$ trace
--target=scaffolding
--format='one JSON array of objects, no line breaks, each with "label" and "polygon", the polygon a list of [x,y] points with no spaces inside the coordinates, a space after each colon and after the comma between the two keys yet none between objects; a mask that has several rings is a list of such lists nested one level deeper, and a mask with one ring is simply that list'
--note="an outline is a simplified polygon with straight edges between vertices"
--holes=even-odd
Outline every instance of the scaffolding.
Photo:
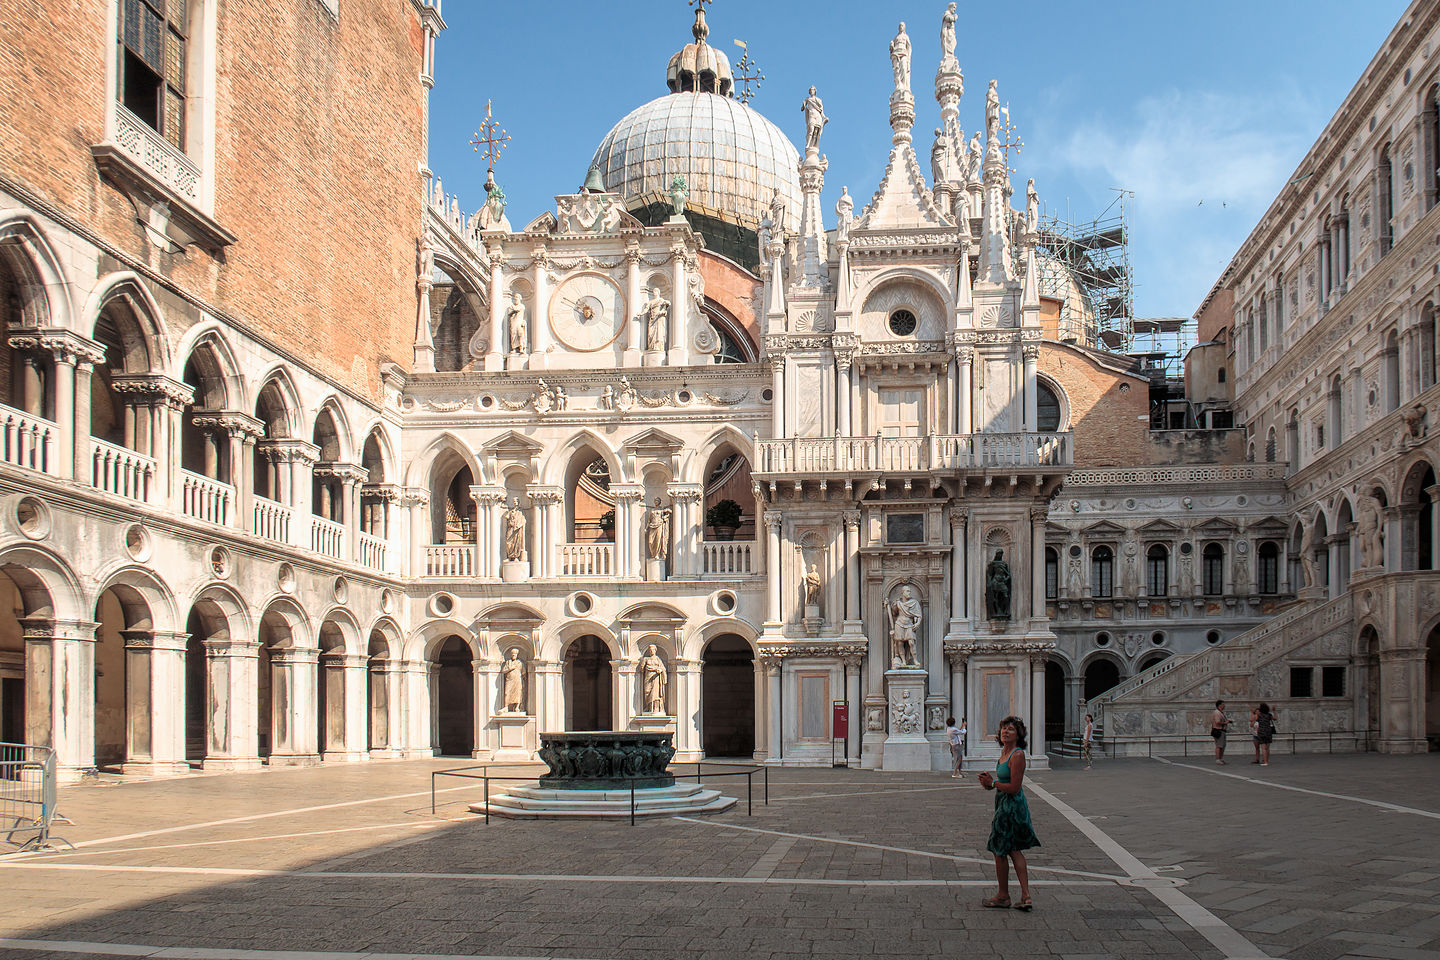
[{"label": "scaffolding", "polygon": [[1037,252],[1055,266],[1040,271],[1040,295],[1060,302],[1058,338],[1129,354],[1134,337],[1134,289],[1128,243],[1129,235],[1126,201],[1134,193],[1115,187],[1116,197],[1099,216],[1090,221],[1075,221],[1045,212],[1038,225]]}]

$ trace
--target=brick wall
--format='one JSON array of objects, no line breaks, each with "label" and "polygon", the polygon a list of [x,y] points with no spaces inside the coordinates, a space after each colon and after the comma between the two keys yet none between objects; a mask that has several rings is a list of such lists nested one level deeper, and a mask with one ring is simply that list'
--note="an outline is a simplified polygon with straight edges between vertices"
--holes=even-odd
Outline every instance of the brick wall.
[{"label": "brick wall", "polygon": [[[378,362],[388,359],[408,365],[413,338],[422,128],[422,89],[418,79],[423,34],[411,5],[390,0],[347,0],[336,22],[319,3],[219,4],[214,219],[239,239],[216,258],[194,246],[179,254],[162,253],[143,236],[129,201],[99,177],[89,147],[104,139],[106,68],[115,51],[107,44],[108,0],[78,0],[68,3],[20,0],[5,5],[6,44],[0,47],[0,124],[14,133],[0,140],[0,174],[44,198],[119,249],[165,275],[172,283],[239,319],[357,392],[379,396]],[[166,316],[173,341],[193,319],[193,314]]]},{"label": "brick wall", "polygon": [[1039,361],[1039,370],[1058,383],[1064,391],[1069,404],[1069,424],[1074,433],[1075,465],[1081,467],[1130,465],[1144,463],[1148,444],[1148,380],[1117,370],[1081,349],[1048,341],[1043,343]]},{"label": "brick wall", "polygon": [[756,313],[763,287],[759,279],[733,262],[702,250],[698,258],[705,285],[705,295],[724,309],[740,323],[758,358],[761,339]]}]

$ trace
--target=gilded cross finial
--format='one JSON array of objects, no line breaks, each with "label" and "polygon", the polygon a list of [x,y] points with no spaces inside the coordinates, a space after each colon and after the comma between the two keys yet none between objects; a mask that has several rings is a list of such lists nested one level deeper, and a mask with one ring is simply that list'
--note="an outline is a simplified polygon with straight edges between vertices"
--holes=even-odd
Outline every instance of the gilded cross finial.
[{"label": "gilded cross finial", "polygon": [[1018,128],[1012,124],[1007,100],[1001,111],[1004,121],[1001,133],[1000,147],[1005,152],[1005,161],[1010,173],[1015,173],[1014,168],[1009,167],[1012,148],[1018,156],[1024,146],[1023,141],[1018,138]]},{"label": "gilded cross finial", "polygon": [[511,138],[492,116],[491,100],[487,99],[486,116],[469,142],[472,147],[487,162],[487,171],[492,172],[495,165]]},{"label": "gilded cross finial", "polygon": [[734,81],[740,85],[739,91],[733,95],[741,103],[748,103],[765,78],[764,74],[760,72],[757,64],[749,58],[747,42],[736,38],[733,42],[743,50],[742,56],[735,66],[733,77]]}]

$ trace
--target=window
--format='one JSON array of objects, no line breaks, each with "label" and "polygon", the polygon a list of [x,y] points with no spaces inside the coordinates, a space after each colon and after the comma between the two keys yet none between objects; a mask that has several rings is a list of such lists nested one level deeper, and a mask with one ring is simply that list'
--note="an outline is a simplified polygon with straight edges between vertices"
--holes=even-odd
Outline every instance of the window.
[{"label": "window", "polygon": [[1207,632],[1206,639],[1207,644],[1214,645],[1220,643],[1222,639],[1222,634],[1218,631],[1212,630]]},{"label": "window", "polygon": [[1233,427],[1233,411],[1212,411],[1210,415],[1210,425],[1212,429],[1228,429]]},{"label": "window", "polygon": [[1056,432],[1060,431],[1061,411],[1059,399],[1055,391],[1043,381],[1037,381],[1037,422],[1036,429],[1040,432]]},{"label": "window", "polygon": [[1057,550],[1048,546],[1045,551],[1045,596],[1047,600],[1058,599],[1059,560]]},{"label": "window", "polygon": [[1279,548],[1275,541],[1266,541],[1261,544],[1258,551],[1258,592],[1262,594],[1278,594]]},{"label": "window", "polygon": [[1217,383],[1227,383],[1227,372],[1225,367],[1219,367],[1217,373]]},{"label": "window", "polygon": [[1313,689],[1313,667],[1307,666],[1303,667],[1290,667],[1290,683],[1289,696],[1293,698],[1306,698],[1314,696]]},{"label": "window", "polygon": [[1218,596],[1224,593],[1224,566],[1225,552],[1223,547],[1217,543],[1209,543],[1202,552],[1203,575],[1203,593],[1208,596]]},{"label": "window", "polygon": [[1274,315],[1275,337],[1277,343],[1281,341],[1281,336],[1284,326],[1284,280],[1283,273],[1277,273],[1275,279],[1274,306]]},{"label": "window", "polygon": [[1168,592],[1168,565],[1169,551],[1163,544],[1154,544],[1149,547],[1146,558],[1147,570],[1147,593],[1153,597],[1165,597]]},{"label": "window", "polygon": [[122,0],[119,36],[118,90],[121,104],[138,118],[153,128],[177,149],[185,150],[185,111],[189,0]]},{"label": "window", "polygon": [[907,309],[898,309],[890,314],[888,323],[890,331],[897,337],[904,337],[913,334],[917,326],[917,319],[914,313]]},{"label": "window", "polygon": [[1269,343],[1269,323],[1267,313],[1267,299],[1263,293],[1259,296],[1258,309],[1259,307],[1258,323],[1259,350],[1262,354],[1267,350]]},{"label": "window", "polygon": [[1343,697],[1346,693],[1346,666],[1325,666],[1321,668],[1321,697]]},{"label": "window", "polygon": [[1102,545],[1095,548],[1092,552],[1092,573],[1091,578],[1092,596],[1099,598],[1110,598],[1113,594],[1113,572],[1114,554],[1110,547]]},{"label": "window", "polygon": [[886,519],[886,542],[891,543],[920,543],[924,541],[924,515],[918,513],[910,514],[887,514]]},{"label": "window", "polygon": [[1424,169],[1425,209],[1430,209],[1436,204],[1440,190],[1440,85],[1433,85],[1427,93],[1422,117]]},{"label": "window", "polygon": [[1265,447],[1265,462],[1275,462],[1277,451],[1277,442],[1276,433],[1273,426],[1268,429]]},{"label": "window", "polygon": [[1394,208],[1394,179],[1390,145],[1386,144],[1382,149],[1377,167],[1377,179],[1376,184],[1379,204],[1378,223],[1381,256],[1386,255],[1393,246],[1394,234],[1393,228]]}]

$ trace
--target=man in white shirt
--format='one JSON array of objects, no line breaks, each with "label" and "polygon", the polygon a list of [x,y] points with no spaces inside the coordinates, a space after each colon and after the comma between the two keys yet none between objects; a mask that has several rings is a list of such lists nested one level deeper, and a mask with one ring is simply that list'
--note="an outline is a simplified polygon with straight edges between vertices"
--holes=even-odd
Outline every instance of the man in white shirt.
[{"label": "man in white shirt", "polygon": [[946,720],[946,730],[952,756],[952,778],[963,778],[962,768],[965,736],[967,732],[964,717],[957,728],[955,718],[951,717]]}]

